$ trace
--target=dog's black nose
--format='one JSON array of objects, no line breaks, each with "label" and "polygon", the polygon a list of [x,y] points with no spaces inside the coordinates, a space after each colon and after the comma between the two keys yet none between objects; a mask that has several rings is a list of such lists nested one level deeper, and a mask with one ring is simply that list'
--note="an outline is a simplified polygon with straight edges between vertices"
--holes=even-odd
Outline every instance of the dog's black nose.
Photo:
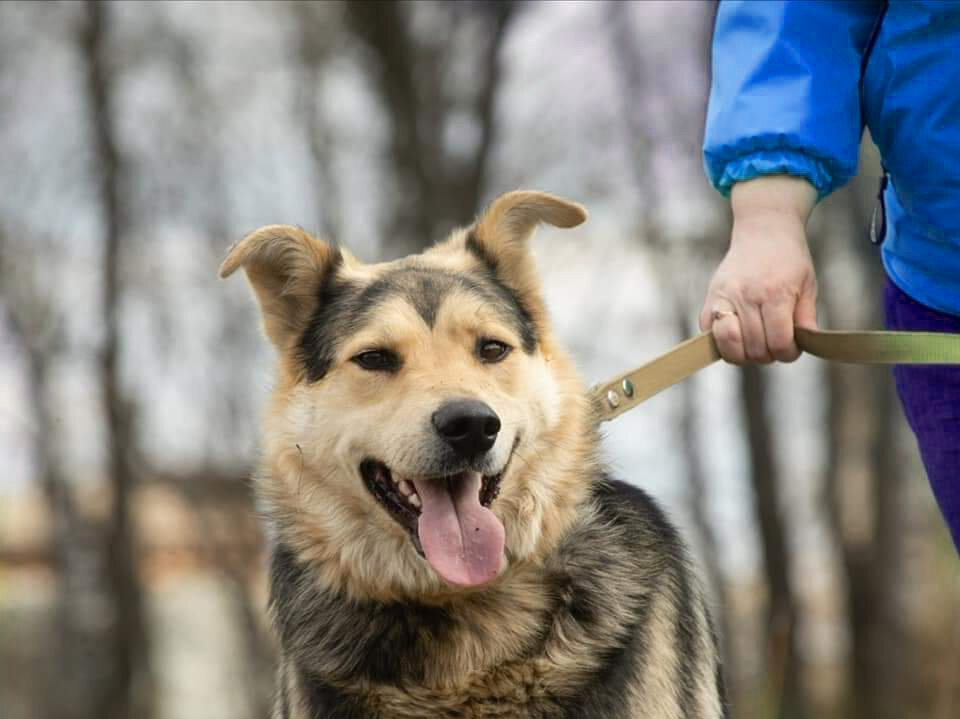
[{"label": "dog's black nose", "polygon": [[476,457],[488,451],[494,444],[501,425],[500,419],[490,406],[480,401],[472,399],[459,399],[446,402],[432,415],[432,422],[437,432],[452,448],[460,456],[464,458]]}]

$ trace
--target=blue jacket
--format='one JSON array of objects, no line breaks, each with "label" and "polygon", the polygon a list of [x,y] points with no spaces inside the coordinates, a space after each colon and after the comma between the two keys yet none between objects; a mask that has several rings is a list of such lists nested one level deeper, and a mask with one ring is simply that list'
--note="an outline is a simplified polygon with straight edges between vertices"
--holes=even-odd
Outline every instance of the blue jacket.
[{"label": "blue jacket", "polygon": [[818,189],[821,199],[856,174],[859,142],[865,124],[879,148],[890,181],[884,194],[888,229],[881,252],[888,275],[908,295],[934,309],[960,316],[960,0],[905,0],[819,0],[747,1],[721,0],[713,40],[713,75],[704,146],[705,169],[713,185],[726,194],[734,183],[762,175],[783,173],[805,177]]}]

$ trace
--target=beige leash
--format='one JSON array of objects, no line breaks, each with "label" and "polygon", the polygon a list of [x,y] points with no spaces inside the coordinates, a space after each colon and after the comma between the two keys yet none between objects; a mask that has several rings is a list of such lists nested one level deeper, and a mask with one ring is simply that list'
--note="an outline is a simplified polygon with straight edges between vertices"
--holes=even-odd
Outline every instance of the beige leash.
[{"label": "beige leash", "polygon": [[[795,336],[798,346],[804,351],[826,360],[863,364],[919,364],[960,365],[960,335],[916,332],[831,331],[796,328]],[[610,420],[629,410],[663,390],[683,380],[721,358],[711,332],[705,332],[680,344],[649,362],[592,388],[590,394],[599,422]]]}]

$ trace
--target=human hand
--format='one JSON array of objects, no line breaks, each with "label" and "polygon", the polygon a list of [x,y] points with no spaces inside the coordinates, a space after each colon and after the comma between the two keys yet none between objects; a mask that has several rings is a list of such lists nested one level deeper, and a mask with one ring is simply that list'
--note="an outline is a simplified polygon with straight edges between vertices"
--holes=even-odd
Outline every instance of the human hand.
[{"label": "human hand", "polygon": [[765,364],[775,360],[791,362],[801,354],[794,338],[794,326],[815,328],[817,283],[805,231],[806,222],[816,201],[816,190],[806,180],[783,175],[762,177],[734,185],[730,200],[734,217],[729,250],[711,280],[700,316],[700,328],[705,331],[712,329],[720,352],[724,359],[735,364],[754,362]]}]

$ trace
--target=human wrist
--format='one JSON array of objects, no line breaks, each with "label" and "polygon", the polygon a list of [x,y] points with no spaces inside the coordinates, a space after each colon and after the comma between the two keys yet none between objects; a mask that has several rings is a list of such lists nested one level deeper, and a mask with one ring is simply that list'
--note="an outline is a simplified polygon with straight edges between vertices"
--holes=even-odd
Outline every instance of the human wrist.
[{"label": "human wrist", "polygon": [[737,183],[733,186],[730,197],[734,221],[747,221],[757,219],[797,222],[804,227],[817,201],[817,189],[804,178],[787,175],[768,175]]}]

